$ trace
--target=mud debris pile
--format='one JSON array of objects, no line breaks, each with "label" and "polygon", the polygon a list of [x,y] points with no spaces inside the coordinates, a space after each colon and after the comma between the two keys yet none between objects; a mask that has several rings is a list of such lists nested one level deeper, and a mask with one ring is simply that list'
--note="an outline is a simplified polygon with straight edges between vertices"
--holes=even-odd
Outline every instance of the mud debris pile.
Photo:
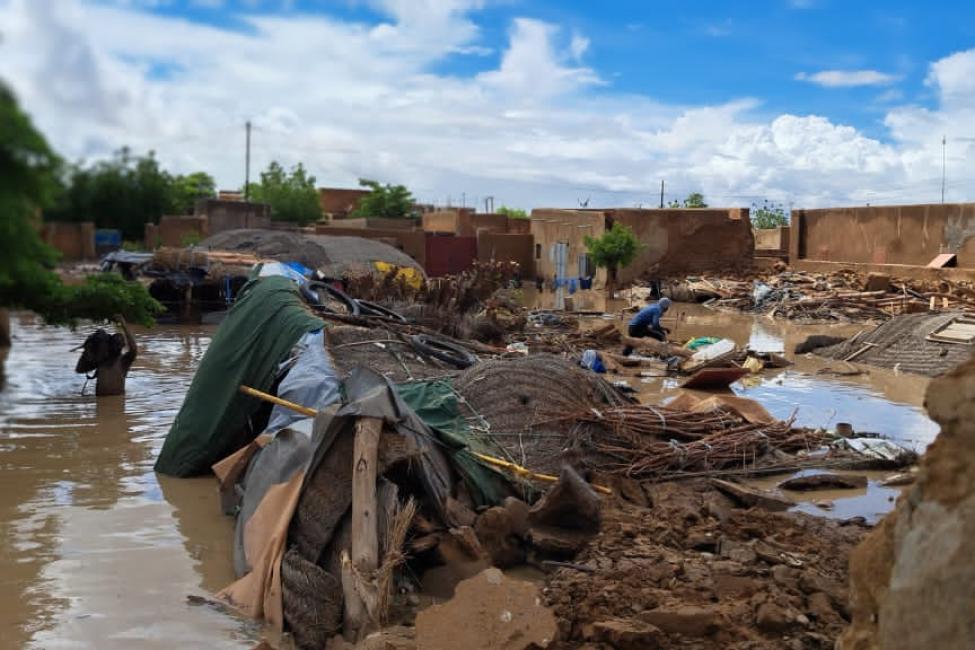
[{"label": "mud debris pile", "polygon": [[560,568],[546,579],[545,598],[558,617],[561,637],[552,648],[595,648],[795,649],[830,648],[849,620],[846,558],[867,530],[858,522],[836,522],[799,514],[768,512],[758,508],[742,509],[703,482],[643,485],[644,505],[622,502],[606,510],[601,533],[575,558],[571,567]]}]

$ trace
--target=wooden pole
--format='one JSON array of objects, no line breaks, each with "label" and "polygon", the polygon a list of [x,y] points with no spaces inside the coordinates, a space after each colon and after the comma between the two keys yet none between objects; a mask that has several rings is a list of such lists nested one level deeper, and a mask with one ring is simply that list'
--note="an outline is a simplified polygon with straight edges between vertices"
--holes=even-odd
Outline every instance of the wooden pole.
[{"label": "wooden pole", "polygon": [[377,493],[377,475],[378,447],[383,421],[378,418],[361,417],[356,424],[353,460],[351,551],[350,562],[343,569],[343,590],[345,598],[346,634],[357,640],[363,639],[372,624],[376,606],[374,576],[378,567],[379,555]]}]

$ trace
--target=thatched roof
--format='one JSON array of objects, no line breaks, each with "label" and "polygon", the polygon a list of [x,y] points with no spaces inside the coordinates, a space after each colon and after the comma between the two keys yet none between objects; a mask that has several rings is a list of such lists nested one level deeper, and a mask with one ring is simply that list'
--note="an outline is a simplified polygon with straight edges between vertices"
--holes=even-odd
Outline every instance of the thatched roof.
[{"label": "thatched roof", "polygon": [[411,267],[423,272],[419,264],[412,258],[401,251],[383,242],[359,237],[340,237],[324,235],[309,235],[287,231],[252,229],[240,229],[220,232],[200,242],[199,248],[250,252],[261,257],[284,261],[296,261],[335,277],[355,273],[375,270],[374,262],[384,262],[402,267]]}]

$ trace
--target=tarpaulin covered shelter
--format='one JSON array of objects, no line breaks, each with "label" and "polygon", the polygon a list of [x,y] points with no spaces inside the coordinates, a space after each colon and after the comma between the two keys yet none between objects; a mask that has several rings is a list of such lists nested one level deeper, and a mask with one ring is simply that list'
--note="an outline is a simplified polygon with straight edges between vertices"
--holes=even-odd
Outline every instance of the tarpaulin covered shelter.
[{"label": "tarpaulin covered shelter", "polygon": [[239,392],[239,386],[246,385],[265,391],[270,390],[278,375],[280,364],[287,359],[295,345],[306,333],[321,329],[325,323],[304,306],[295,284],[284,277],[265,277],[247,284],[214,337],[201,362],[181,408],[174,421],[155,465],[156,472],[182,477],[207,473],[213,464],[244,446],[264,429],[264,418],[258,418],[262,403]]}]

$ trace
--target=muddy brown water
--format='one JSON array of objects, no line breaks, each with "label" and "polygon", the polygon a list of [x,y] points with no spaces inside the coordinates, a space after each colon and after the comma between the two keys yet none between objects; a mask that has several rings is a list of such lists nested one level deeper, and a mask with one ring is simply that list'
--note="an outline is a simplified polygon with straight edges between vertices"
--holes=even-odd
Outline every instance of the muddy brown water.
[{"label": "muddy brown water", "polygon": [[0,394],[0,529],[4,542],[0,557],[0,648],[252,648],[258,638],[249,624],[205,607],[187,605],[186,595],[211,593],[232,581],[232,520],[221,515],[213,478],[178,480],[156,476],[151,467],[210,337],[210,328],[160,328],[136,332],[141,350],[129,377],[126,396],[97,398],[79,395],[85,378],[72,372],[78,353],[68,351],[83,340],[89,329],[40,328],[30,315],[13,316],[13,343],[5,363],[7,384]]},{"label": "muddy brown water", "polygon": [[[6,354],[6,385],[0,392],[0,532],[5,540],[0,556],[0,648],[253,648],[261,632],[250,623],[209,608],[187,604],[186,595],[210,595],[232,581],[232,519],[221,515],[214,479],[169,479],[155,475],[151,467],[215,328],[204,326],[175,326],[136,331],[141,351],[128,379],[126,396],[101,398],[79,395],[85,378],[73,372],[77,353],[70,352],[91,329],[42,328],[30,314],[13,316],[14,347]],[[800,358],[796,366],[734,385],[734,392],[759,400],[777,416],[785,417],[798,407],[798,422],[818,426],[847,420],[860,430],[879,431],[922,449],[938,431],[921,409],[927,379],[872,370],[866,376],[839,378],[815,374],[826,362]],[[723,335],[760,349],[787,350],[808,333],[853,333],[858,327],[803,326],[740,315],[715,313],[697,306],[676,305],[676,336]],[[873,520],[891,508],[896,490],[876,486],[885,473],[872,474],[869,489],[828,495],[835,507],[827,513],[804,501],[796,507],[828,516],[864,515]],[[626,378],[647,402],[658,402],[679,391],[674,380]],[[594,297],[588,307],[581,299],[575,308],[606,309],[606,303]],[[625,303],[609,303],[616,310]]]}]

